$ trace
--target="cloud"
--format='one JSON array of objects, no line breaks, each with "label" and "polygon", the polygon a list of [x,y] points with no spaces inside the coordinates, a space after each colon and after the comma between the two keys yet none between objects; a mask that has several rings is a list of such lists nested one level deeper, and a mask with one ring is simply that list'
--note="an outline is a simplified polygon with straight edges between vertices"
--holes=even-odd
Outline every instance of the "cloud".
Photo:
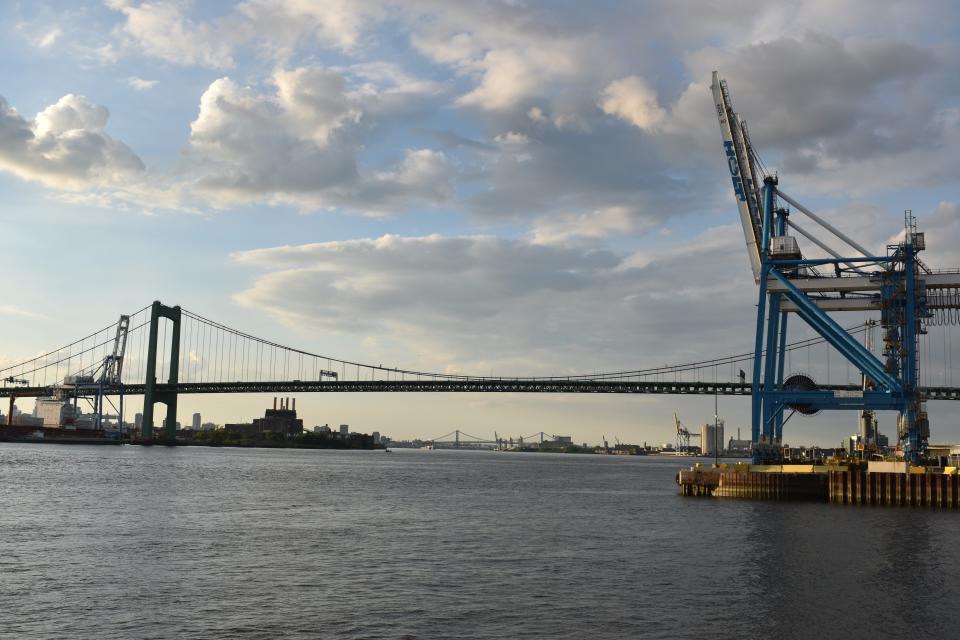
[{"label": "cloud", "polygon": [[[805,188],[831,192],[898,187],[946,180],[945,174],[958,168],[948,141],[957,139],[960,129],[948,106],[959,91],[947,78],[953,75],[947,62],[936,49],[891,39],[843,39],[812,31],[799,37],[785,36],[729,50],[707,47],[689,55],[686,62],[694,78],[706,79],[714,68],[727,78],[736,109],[747,120],[753,141],[768,164],[781,170]],[[668,125],[674,131],[701,129],[703,118],[701,104],[708,89],[706,80],[696,80],[672,107]]]},{"label": "cloud", "polygon": [[63,30],[58,26],[54,26],[54,27],[45,32],[43,35],[36,39],[35,44],[37,48],[45,49],[50,47],[55,44],[58,39],[63,35]]},{"label": "cloud", "polygon": [[[737,107],[748,120],[755,143],[768,165],[789,177],[788,191],[825,193],[839,199],[880,189],[953,183],[960,161],[950,150],[960,137],[955,47],[947,40],[921,36],[939,23],[932,16],[891,7],[899,26],[893,35],[868,1],[855,0],[836,13],[818,0],[757,8],[742,0],[720,9],[682,0],[667,7],[601,1],[599,5],[507,2],[480,3],[368,0],[307,3],[296,0],[249,0],[211,14],[194,3],[110,1],[120,20],[105,56],[136,53],[180,64],[224,69],[240,62],[242,69],[206,88],[191,130],[181,174],[186,190],[223,208],[242,203],[290,204],[304,210],[333,208],[373,215],[420,206],[451,205],[485,224],[509,221],[540,228],[541,237],[590,238],[589,222],[617,233],[641,233],[670,216],[711,213],[730,205],[722,180],[709,87],[710,72],[718,67],[730,81]],[[429,159],[438,185],[414,182],[411,162]],[[630,211],[626,228],[599,221],[596,211]],[[424,131],[444,129],[443,152],[425,149]],[[321,66],[314,61],[333,58],[338,66]]]},{"label": "cloud", "polygon": [[[262,94],[249,87],[242,87],[226,77],[213,82],[201,96],[199,114],[191,124],[190,145],[194,154],[208,169],[197,185],[200,190],[227,201],[240,201],[260,198],[278,193],[290,194],[316,192],[354,179],[356,175],[353,152],[348,146],[327,143],[326,136],[337,127],[344,113],[319,113],[312,117],[307,130],[298,130],[297,91],[287,91],[273,95]],[[309,94],[308,87],[301,92]]]},{"label": "cloud", "polygon": [[125,15],[125,22],[117,27],[116,36],[126,47],[138,47],[144,54],[177,64],[186,65],[197,64],[217,69],[233,67],[232,49],[234,45],[229,32],[222,23],[208,22],[196,23],[184,16],[181,7],[174,3],[162,2],[145,2],[136,6],[126,0],[107,0],[106,6]]},{"label": "cloud", "polygon": [[28,122],[0,96],[0,169],[10,172],[24,179],[37,181],[57,189],[79,189],[116,184],[142,174],[145,169],[143,162],[131,149],[105,132],[109,111],[104,107],[93,103],[83,96],[69,94],[39,113],[33,122]]},{"label": "cloud", "polygon": [[321,68],[301,68],[291,71],[278,70],[272,78],[277,90],[277,102],[285,114],[291,121],[289,127],[302,135],[305,133],[320,146],[326,145],[331,132],[349,122],[358,122],[362,113],[346,94],[346,82],[343,76],[333,71]]},{"label": "cloud", "polygon": [[625,207],[609,207],[583,214],[546,217],[536,220],[533,224],[532,237],[534,243],[541,244],[562,243],[574,239],[602,239],[614,233],[631,234],[639,232],[641,226],[644,232],[656,224],[651,220],[645,225],[637,225],[641,218]]},{"label": "cloud", "polygon": [[288,203],[307,210],[337,207],[368,214],[394,213],[413,206],[427,206],[448,200],[452,195],[452,173],[445,154],[427,149],[409,149],[395,164],[362,170],[357,165],[364,100],[370,96],[349,94],[344,77],[330,70],[316,67],[274,72],[272,82],[276,91],[268,93],[241,86],[226,77],[213,82],[201,96],[199,114],[191,124],[190,155],[201,175],[195,182],[195,189],[225,206],[238,202],[263,201]]},{"label": "cloud", "polygon": [[501,110],[511,108],[525,98],[535,97],[542,85],[543,79],[538,67],[526,53],[507,49],[490,51],[477,64],[482,70],[482,79],[476,87],[458,99],[457,104],[468,107],[477,107],[487,110]]},{"label": "cloud", "polygon": [[[384,353],[402,364],[422,353],[437,370],[490,371],[505,375],[547,371],[574,372],[661,362],[717,350],[713,342],[729,323],[749,322],[755,290],[739,245],[739,229],[732,227],[709,231],[688,245],[677,245],[638,262],[632,257],[594,248],[547,244],[482,236],[387,237],[276,247],[233,254],[237,262],[267,271],[234,298],[244,306],[260,309],[301,330],[356,334],[358,342],[368,336],[389,336],[392,347],[384,346]],[[717,284],[715,272],[728,269],[732,276]],[[673,337],[668,343],[660,338],[667,332]],[[737,348],[726,339],[727,348]]]},{"label": "cloud", "polygon": [[371,22],[386,15],[385,3],[350,0],[326,0],[322,2],[303,2],[299,0],[248,0],[238,5],[238,12],[252,24],[256,26],[256,36],[269,41],[266,47],[285,56],[292,50],[289,45],[303,40],[349,52],[357,47],[365,29]]},{"label": "cloud", "polygon": [[25,309],[12,305],[0,305],[0,315],[12,316],[17,317],[31,319],[39,319],[43,320],[50,319],[46,315]]},{"label": "cloud", "polygon": [[637,76],[629,76],[610,83],[603,91],[599,105],[605,113],[618,117],[632,124],[641,129],[654,129],[664,118],[665,112],[658,104],[656,93],[643,79]]},{"label": "cloud", "polygon": [[383,3],[346,0],[326,0],[322,2],[304,2],[300,0],[249,0],[239,3],[223,16],[206,20],[190,18],[185,4],[160,0],[137,4],[124,0],[106,0],[107,7],[124,15],[124,21],[114,29],[114,38],[122,48],[179,65],[197,65],[220,70],[234,67],[236,50],[253,43],[258,53],[283,65],[289,60],[300,45],[319,45],[350,53],[356,49],[367,25],[384,14]]},{"label": "cloud", "polygon": [[159,81],[155,80],[147,80],[134,76],[132,76],[127,79],[128,84],[133,88],[139,91],[145,91],[151,89],[157,85]]}]

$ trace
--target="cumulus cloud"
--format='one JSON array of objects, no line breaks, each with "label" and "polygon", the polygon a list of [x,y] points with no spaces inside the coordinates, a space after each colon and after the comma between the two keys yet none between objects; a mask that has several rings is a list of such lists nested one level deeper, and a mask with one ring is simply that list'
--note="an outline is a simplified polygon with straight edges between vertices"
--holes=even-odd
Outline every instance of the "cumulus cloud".
[{"label": "cumulus cloud", "polygon": [[343,76],[324,68],[302,68],[291,71],[279,70],[273,75],[274,92],[261,92],[223,77],[210,85],[201,98],[199,113],[191,125],[190,146],[193,158],[203,175],[196,182],[197,189],[224,204],[261,200],[290,203],[305,209],[340,207],[363,213],[391,213],[413,206],[428,206],[451,198],[453,174],[444,154],[427,149],[410,149],[392,166],[362,170],[357,167],[359,143],[357,126],[363,114],[362,99],[349,93]]},{"label": "cumulus cloud", "polygon": [[114,29],[114,39],[122,48],[179,65],[199,65],[215,69],[226,69],[234,66],[236,50],[254,42],[259,54],[270,58],[281,64],[288,62],[298,46],[307,45],[328,47],[351,53],[357,48],[367,24],[385,15],[385,2],[357,0],[326,0],[322,2],[304,2],[300,0],[245,0],[220,17],[205,20],[191,18],[188,10],[189,4],[159,0],[136,4],[128,0],[106,0],[107,6],[123,15],[124,21]]},{"label": "cumulus cloud", "polygon": [[476,87],[458,99],[457,103],[463,106],[474,106],[489,110],[501,110],[513,107],[522,99],[537,96],[544,77],[538,73],[539,68],[526,53],[506,49],[489,51],[476,66],[482,67],[482,78]]},{"label": "cumulus cloud", "polygon": [[343,76],[333,71],[321,68],[300,68],[291,71],[279,70],[274,74],[273,81],[277,89],[277,101],[287,118],[291,120],[289,127],[311,138],[320,146],[326,145],[331,132],[349,122],[358,122],[362,113],[346,94],[346,82]]},{"label": "cumulus cloud", "polygon": [[110,136],[105,130],[109,114],[107,108],[93,103],[83,96],[69,94],[39,113],[32,122],[27,121],[0,96],[0,168],[28,180],[38,181],[57,189],[77,189],[114,184],[141,174],[145,169],[143,162],[128,146]]},{"label": "cumulus cloud", "polygon": [[[311,130],[300,132],[286,124],[297,120],[296,102],[290,102],[291,93],[267,95],[239,85],[225,77],[212,83],[201,97],[199,113],[191,125],[190,144],[197,157],[210,166],[210,171],[197,183],[200,188],[228,200],[259,198],[274,193],[291,193],[317,191],[355,178],[356,172],[353,155],[349,149],[326,143],[326,134],[336,127],[341,113],[325,120],[319,115],[313,119]],[[323,132],[324,142],[320,145],[316,138],[319,132]]]},{"label": "cumulus cloud", "polygon": [[637,76],[629,76],[610,83],[603,91],[599,105],[605,113],[618,117],[642,129],[651,129],[655,127],[663,120],[665,113],[658,103],[656,92],[641,78]]},{"label": "cumulus cloud", "polygon": [[256,26],[256,32],[249,35],[269,38],[270,42],[264,43],[267,48],[285,56],[291,52],[289,44],[301,40],[309,40],[313,44],[318,44],[346,51],[354,50],[362,37],[365,27],[372,21],[385,15],[385,3],[350,0],[326,0],[322,2],[303,2],[299,0],[248,0],[239,5],[238,12],[252,24]]},{"label": "cumulus cloud", "polygon": [[[711,70],[718,67],[730,81],[737,107],[748,120],[758,148],[770,165],[789,177],[793,192],[815,190],[842,198],[845,191],[950,183],[960,167],[951,149],[960,136],[953,47],[936,39],[917,37],[936,24],[936,10],[879,12],[863,0],[847,3],[841,12],[817,0],[757,8],[742,0],[718,8],[684,0],[663,7],[635,3],[567,4],[561,7],[540,3],[438,3],[427,0],[340,0],[311,4],[296,0],[247,0],[211,16],[186,3],[109,1],[120,18],[109,55],[137,53],[171,62],[223,69],[254,55],[276,69],[265,80],[259,67],[230,75],[252,83],[217,81],[205,91],[187,148],[191,166],[184,179],[219,206],[252,201],[287,203],[306,209],[337,207],[379,214],[403,203],[402,197],[378,201],[378,194],[406,194],[415,203],[445,203],[459,193],[458,207],[487,223],[507,219],[548,229],[551,216],[561,228],[620,206],[630,212],[632,234],[669,215],[697,215],[728,206],[708,85]],[[446,139],[471,140],[429,158],[447,165],[438,188],[412,189],[410,181],[387,186],[386,180],[409,173],[409,154],[426,146],[416,138],[451,108],[464,127]],[[303,62],[322,56],[332,49],[342,64],[329,68]],[[371,151],[382,139],[405,139],[405,149]],[[885,30],[879,14],[898,16],[898,33]],[[429,79],[412,76],[406,68],[429,68]],[[396,43],[411,45],[410,52],[394,56]],[[267,129],[229,131],[256,124]]]},{"label": "cumulus cloud", "polygon": [[231,54],[234,43],[227,29],[221,24],[203,22],[196,23],[184,16],[181,6],[167,2],[148,2],[134,4],[126,0],[107,0],[107,6],[125,15],[125,20],[117,29],[117,37],[126,46],[139,48],[147,55],[178,64],[189,65],[198,64],[219,69],[231,67],[234,63]]}]

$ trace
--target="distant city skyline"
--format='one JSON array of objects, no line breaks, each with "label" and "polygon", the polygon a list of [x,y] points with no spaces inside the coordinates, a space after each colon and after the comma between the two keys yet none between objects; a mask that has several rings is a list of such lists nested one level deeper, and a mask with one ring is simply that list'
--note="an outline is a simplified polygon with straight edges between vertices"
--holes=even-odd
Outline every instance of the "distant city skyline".
[{"label": "distant city skyline", "polygon": [[[705,6],[701,3],[392,2],[388,1],[108,2],[8,3],[0,9],[0,189],[0,230],[9,287],[0,308],[0,365],[20,361],[76,338],[152,301],[179,304],[264,338],[356,361],[427,371],[507,376],[590,373],[694,361],[752,350],[756,297],[708,87],[713,69],[723,72],[764,160],[788,191],[877,253],[902,230],[903,209],[912,209],[928,239],[924,260],[934,268],[960,267],[960,94],[956,4],[936,1],[923,7],[867,2]],[[670,442],[675,410],[690,427],[713,421],[713,398],[692,396],[301,394],[304,424],[353,424],[398,438],[437,435],[455,428],[488,434],[549,431],[592,443],[605,436],[632,442]],[[192,425],[195,412],[222,425],[259,415],[271,395],[180,396],[179,421]],[[858,428],[854,412],[790,420],[786,440],[833,446]],[[824,382],[857,380],[836,354],[798,352],[787,366]],[[933,384],[952,381],[952,342],[936,331],[925,344],[930,355],[921,376]],[[960,441],[960,406],[931,402],[933,441]],[[720,398],[728,435],[748,426],[748,400]],[[892,414],[880,413],[880,431],[895,433]],[[811,335],[796,321],[790,339]],[[140,408],[138,399],[129,399],[128,422]]]}]

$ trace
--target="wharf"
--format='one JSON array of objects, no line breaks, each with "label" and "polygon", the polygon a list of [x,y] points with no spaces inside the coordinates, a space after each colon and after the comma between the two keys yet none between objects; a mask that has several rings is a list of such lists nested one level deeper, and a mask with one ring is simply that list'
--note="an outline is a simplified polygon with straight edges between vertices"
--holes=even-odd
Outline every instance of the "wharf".
[{"label": "wharf", "polygon": [[930,468],[911,466],[904,462],[884,462],[861,464],[815,464],[754,465],[743,463],[705,467],[701,463],[680,471],[675,478],[684,496],[829,502],[844,504],[925,506],[947,509],[960,509],[960,476],[956,467]]}]

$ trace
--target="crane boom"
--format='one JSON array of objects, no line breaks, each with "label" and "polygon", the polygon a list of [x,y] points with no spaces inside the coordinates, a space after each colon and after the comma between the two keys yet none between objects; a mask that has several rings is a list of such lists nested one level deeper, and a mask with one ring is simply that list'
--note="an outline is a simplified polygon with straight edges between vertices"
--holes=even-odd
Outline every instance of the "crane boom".
[{"label": "crane boom", "polygon": [[761,261],[759,244],[761,221],[761,211],[756,189],[758,184],[750,141],[745,125],[733,110],[725,80],[720,79],[718,73],[714,71],[712,77],[712,90],[723,142],[739,212],[748,254],[755,280],[759,283],[761,272]]}]

